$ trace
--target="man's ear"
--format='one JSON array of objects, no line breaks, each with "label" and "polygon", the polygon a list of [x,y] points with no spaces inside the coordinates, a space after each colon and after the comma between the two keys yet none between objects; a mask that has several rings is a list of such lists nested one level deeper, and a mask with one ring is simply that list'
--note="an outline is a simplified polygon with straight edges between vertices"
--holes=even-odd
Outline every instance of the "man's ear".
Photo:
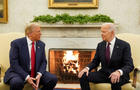
[{"label": "man's ear", "polygon": [[112,30],[111,33],[114,34],[115,34],[114,30]]},{"label": "man's ear", "polygon": [[28,36],[31,37],[32,35],[32,33],[28,33]]}]

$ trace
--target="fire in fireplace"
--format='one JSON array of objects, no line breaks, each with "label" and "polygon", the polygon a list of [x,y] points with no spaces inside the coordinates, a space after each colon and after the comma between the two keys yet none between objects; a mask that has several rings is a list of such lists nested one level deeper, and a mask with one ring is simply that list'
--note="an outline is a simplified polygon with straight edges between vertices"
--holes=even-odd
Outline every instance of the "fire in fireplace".
[{"label": "fire in fireplace", "polygon": [[95,49],[64,49],[53,48],[49,49],[49,71],[54,74],[58,77],[58,82],[61,83],[79,83],[79,80],[77,76],[78,76],[79,71],[80,71],[91,62],[94,57],[95,53]]},{"label": "fire in fireplace", "polygon": [[62,60],[63,66],[62,65],[64,73],[70,73],[77,74],[79,71],[79,66],[78,62],[79,60],[78,61],[79,57],[79,52],[77,51],[69,50],[64,52],[64,56]]}]

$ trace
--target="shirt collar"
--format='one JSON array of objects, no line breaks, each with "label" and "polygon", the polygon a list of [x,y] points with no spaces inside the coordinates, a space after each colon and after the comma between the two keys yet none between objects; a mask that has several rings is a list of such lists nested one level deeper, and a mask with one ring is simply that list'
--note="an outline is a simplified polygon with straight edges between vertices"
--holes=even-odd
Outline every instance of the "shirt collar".
[{"label": "shirt collar", "polygon": [[27,37],[26,36],[28,45],[32,45],[32,41]]},{"label": "shirt collar", "polygon": [[116,40],[116,37],[115,36],[111,42],[110,41],[111,45],[115,45],[114,44]]}]

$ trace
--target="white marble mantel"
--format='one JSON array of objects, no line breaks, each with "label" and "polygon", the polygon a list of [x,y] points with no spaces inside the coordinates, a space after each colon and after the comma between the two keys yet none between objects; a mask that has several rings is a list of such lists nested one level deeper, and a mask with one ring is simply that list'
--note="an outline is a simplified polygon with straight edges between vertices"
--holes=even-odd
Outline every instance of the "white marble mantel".
[{"label": "white marble mantel", "polygon": [[[76,24],[72,25],[71,23],[71,25],[65,24],[40,24],[41,28],[42,35],[41,39],[45,42],[46,46],[46,51],[47,55],[46,55],[48,59],[48,53],[50,48],[75,48],[75,49],[79,48],[96,49],[98,43],[102,40],[101,37],[100,32],[100,28],[102,24],[92,24],[80,25]],[[117,27],[118,29],[118,24],[115,24]]]},{"label": "white marble mantel", "polygon": [[[89,24],[45,24],[41,23],[40,26],[41,26],[42,34],[43,37],[54,38],[99,38],[100,36],[100,28],[102,24],[103,23]],[[118,24],[114,24],[117,26],[118,28]]]},{"label": "white marble mantel", "polygon": [[[63,48],[70,49],[68,48],[79,49],[96,49],[98,43],[102,40],[100,34],[100,30],[101,24],[91,25],[92,24],[84,25],[80,25],[76,24],[72,25],[58,24],[54,25],[56,24],[49,24],[51,25],[45,24],[41,24],[42,39],[41,37],[41,39],[45,42],[46,46],[46,56],[48,61],[49,59],[49,50],[52,48]],[[61,88],[78,89],[80,88],[80,84],[66,84],[60,83],[56,85],[56,88]]]}]

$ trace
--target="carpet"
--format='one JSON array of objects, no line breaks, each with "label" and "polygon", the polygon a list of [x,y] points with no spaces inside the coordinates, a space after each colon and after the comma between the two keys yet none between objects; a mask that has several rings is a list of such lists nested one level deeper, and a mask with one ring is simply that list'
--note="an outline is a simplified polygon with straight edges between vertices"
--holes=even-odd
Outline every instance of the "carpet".
[{"label": "carpet", "polygon": [[[56,90],[81,90],[79,89],[53,89]],[[39,88],[38,90],[40,90]]]},{"label": "carpet", "polygon": [[56,90],[81,90],[79,89],[53,89]]}]

